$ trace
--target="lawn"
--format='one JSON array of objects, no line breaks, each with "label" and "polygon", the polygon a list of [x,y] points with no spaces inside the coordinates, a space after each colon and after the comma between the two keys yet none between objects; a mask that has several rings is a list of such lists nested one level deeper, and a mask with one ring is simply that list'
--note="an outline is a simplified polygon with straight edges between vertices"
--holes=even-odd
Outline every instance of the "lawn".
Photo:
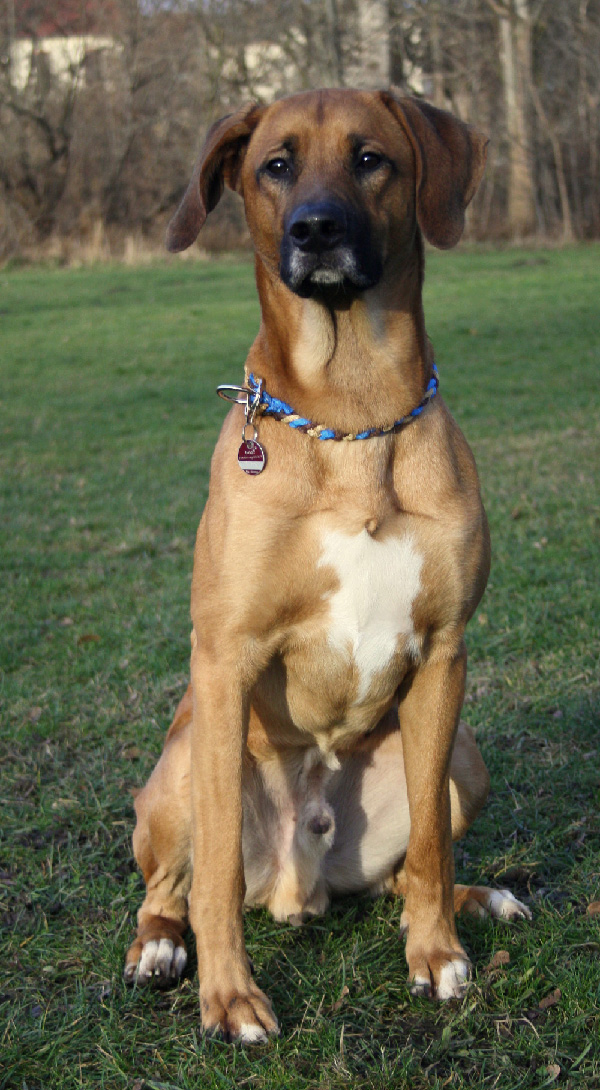
[{"label": "lawn", "polygon": [[0,271],[1,575],[0,902],[3,972],[0,988],[0,1087],[21,1090],[126,1088],[130,1090],[364,1088],[600,1088],[600,917],[586,910],[600,899],[599,737],[600,515],[599,496],[600,246],[566,250],[436,253],[428,259],[426,311],[445,398],[475,450],[491,525],[494,561],[488,591],[468,631],[470,666],[465,717],[475,729],[494,783],[489,805],[456,851],[458,878],[507,886],[532,906],[532,925],[459,921],[460,934],[478,969],[465,1001],[438,1006],[408,996],[398,902],[362,898],[339,901],[328,916],[301,930],[277,924],[263,912],[248,912],[245,931],[259,981],[274,1001],[283,1032],[278,1042],[253,1052],[201,1038],[195,963],[177,989],[154,994],[124,987],[121,967],[143,891],[129,845],[134,822],[130,789],[144,781],[161,747],[164,729],[186,681],[190,628],[188,604],[194,534],[206,496],[211,450],[226,407],[213,395],[217,382],[237,382],[259,318],[250,263],[173,261],[147,268],[21,269]]}]

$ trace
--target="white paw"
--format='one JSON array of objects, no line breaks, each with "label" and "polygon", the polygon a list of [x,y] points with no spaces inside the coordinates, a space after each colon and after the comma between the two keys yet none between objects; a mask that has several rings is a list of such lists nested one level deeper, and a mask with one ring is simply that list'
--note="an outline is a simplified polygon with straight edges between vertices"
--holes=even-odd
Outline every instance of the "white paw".
[{"label": "white paw", "polygon": [[262,1026],[250,1024],[242,1024],[240,1028],[238,1040],[244,1044],[249,1044],[266,1043],[268,1039],[268,1035],[266,1031]]},{"label": "white paw", "polygon": [[522,919],[532,920],[532,915],[531,910],[525,905],[516,899],[510,891],[506,890],[500,890],[496,891],[490,891],[488,907],[489,914],[493,917],[507,920]]},{"label": "white paw", "polygon": [[137,965],[128,965],[126,971],[126,979],[138,983],[146,983],[156,977],[165,982],[178,979],[182,974],[187,962],[187,953],[183,946],[175,946],[171,939],[163,938],[159,940],[152,940],[144,944],[141,956]]},{"label": "white paw", "polygon": [[443,965],[439,973],[438,986],[434,987],[433,978],[416,975],[413,979],[410,986],[410,993],[414,996],[430,998],[435,998],[441,1001],[463,997],[470,981],[470,964],[466,959],[456,958]]},{"label": "white paw", "polygon": [[436,991],[436,998],[440,1000],[445,1000],[453,998],[460,998],[464,995],[469,983],[470,966],[468,962],[462,959],[456,959],[443,966],[440,972],[438,985]]}]

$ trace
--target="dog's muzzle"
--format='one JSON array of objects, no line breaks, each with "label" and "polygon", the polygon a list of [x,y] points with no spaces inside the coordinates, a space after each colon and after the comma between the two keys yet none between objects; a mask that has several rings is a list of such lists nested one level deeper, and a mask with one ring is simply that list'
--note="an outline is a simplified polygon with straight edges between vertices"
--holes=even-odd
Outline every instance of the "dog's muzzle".
[{"label": "dog's muzzle", "polygon": [[328,199],[300,204],[291,212],[285,224],[281,250],[280,274],[283,281],[293,292],[303,297],[342,291],[363,291],[376,285],[381,275],[381,261],[373,251],[368,221],[354,210],[338,201]]}]

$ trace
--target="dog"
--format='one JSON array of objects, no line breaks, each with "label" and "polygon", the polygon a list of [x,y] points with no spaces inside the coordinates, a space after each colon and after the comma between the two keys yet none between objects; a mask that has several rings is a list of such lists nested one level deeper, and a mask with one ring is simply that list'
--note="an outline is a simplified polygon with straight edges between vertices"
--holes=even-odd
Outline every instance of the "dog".
[{"label": "dog", "polygon": [[136,982],[177,980],[187,963],[183,936],[189,920],[196,935],[203,1030],[246,1044],[265,1042],[279,1027],[271,1005],[253,977],[243,938],[243,905],[266,905],[277,919],[300,923],[325,911],[333,895],[367,890],[401,895],[410,991],[444,1000],[463,995],[471,964],[457,936],[454,912],[464,909],[490,916],[530,918],[530,911],[505,890],[455,886],[452,841],[465,833],[489,794],[488,773],[471,731],[460,719],[466,672],[465,628],[483,594],[489,570],[488,532],[473,456],[437,391],[437,373],[423,317],[424,238],[440,249],[456,245],[485,164],[487,140],[479,131],[423,101],[390,91],[329,90],[301,93],[267,106],[247,105],[212,126],[166,239],[171,252],[191,246],[226,184],[242,196],[253,245],[262,321],[247,360],[244,386],[221,389],[234,403],[226,418],[212,459],[209,496],[197,535],[192,584],[191,683],[175,714],[159,762],[136,800],[135,855],[147,885],[136,938],[126,957],[125,978]]}]

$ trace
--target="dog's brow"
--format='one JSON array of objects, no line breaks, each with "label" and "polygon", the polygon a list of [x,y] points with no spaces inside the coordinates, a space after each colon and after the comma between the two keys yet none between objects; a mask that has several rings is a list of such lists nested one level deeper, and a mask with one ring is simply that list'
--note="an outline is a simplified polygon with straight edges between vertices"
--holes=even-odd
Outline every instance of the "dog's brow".
[{"label": "dog's brow", "polygon": [[367,146],[379,151],[380,143],[377,137],[373,135],[367,134],[349,133],[347,136],[352,152],[357,152]]},{"label": "dog's brow", "polygon": [[265,154],[265,157],[269,157],[284,151],[293,156],[297,153],[298,145],[298,137],[291,135],[273,142],[269,149]]}]

